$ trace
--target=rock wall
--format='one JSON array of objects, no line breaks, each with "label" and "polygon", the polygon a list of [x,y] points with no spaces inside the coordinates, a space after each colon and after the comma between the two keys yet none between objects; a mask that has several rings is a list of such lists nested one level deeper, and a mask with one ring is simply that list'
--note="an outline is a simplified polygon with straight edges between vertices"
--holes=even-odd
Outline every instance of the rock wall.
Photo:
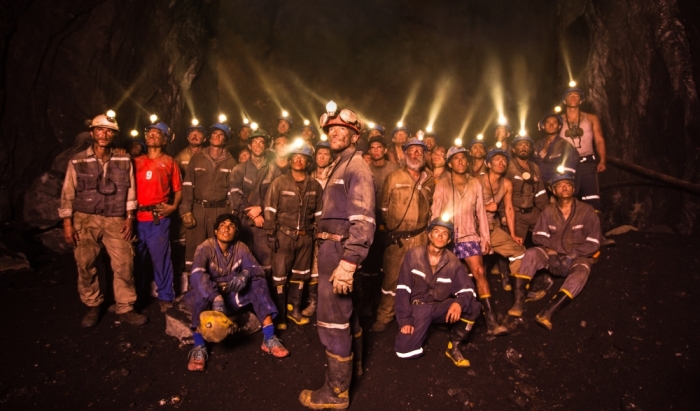
[{"label": "rock wall", "polygon": [[[568,79],[568,66],[575,77],[579,76],[588,95],[588,108],[600,115],[609,155],[694,183],[700,181],[700,104],[698,97],[700,46],[700,25],[695,17],[700,13],[700,7],[696,2],[671,0],[643,1],[603,0],[558,1],[558,32],[562,41],[562,48],[570,60],[560,59],[559,70],[563,85]],[[609,224],[632,224],[642,229],[661,224],[670,225],[676,232],[689,233],[696,229],[700,216],[700,197],[673,188],[659,187],[638,176],[626,172],[609,164],[608,171],[601,176],[601,184],[614,187],[603,191],[603,198],[608,210],[606,217]]]}]

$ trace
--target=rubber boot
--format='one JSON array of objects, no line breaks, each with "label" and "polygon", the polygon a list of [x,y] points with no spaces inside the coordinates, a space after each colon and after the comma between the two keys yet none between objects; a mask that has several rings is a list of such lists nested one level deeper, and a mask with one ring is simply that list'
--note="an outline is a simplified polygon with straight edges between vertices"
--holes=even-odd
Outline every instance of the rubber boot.
[{"label": "rubber boot", "polygon": [[538,314],[535,318],[538,324],[551,331],[552,327],[551,318],[571,301],[572,299],[569,295],[562,291],[559,291],[550,301],[543,311]]},{"label": "rubber boot", "polygon": [[486,322],[488,334],[492,335],[497,336],[507,335],[509,333],[507,327],[497,324],[496,317],[491,306],[491,300],[490,296],[488,296],[481,298],[482,309],[484,317]]},{"label": "rubber boot", "polygon": [[309,299],[309,305],[300,313],[305,317],[309,317],[315,314],[317,306],[318,296],[318,279],[314,278],[310,280],[308,287]]},{"label": "rubber boot", "polygon": [[470,362],[466,359],[464,357],[461,351],[462,342],[465,342],[473,326],[473,322],[465,319],[462,319],[452,326],[450,333],[450,340],[448,343],[447,350],[444,354],[458,367],[470,367]]},{"label": "rubber boot", "polygon": [[304,283],[303,281],[290,281],[287,299],[288,302],[287,307],[287,318],[289,319],[298,325],[305,325],[310,323],[309,318],[303,317],[300,311],[300,306]]},{"label": "rubber boot", "polygon": [[287,330],[286,317],[286,285],[279,285],[275,287],[277,293],[274,298],[276,307],[278,311],[278,314],[275,318],[275,328],[278,330]]},{"label": "rubber boot", "polygon": [[308,390],[304,390],[300,393],[299,400],[304,407],[317,410],[328,409],[345,409],[349,407],[349,389],[352,377],[353,361],[353,354],[348,357],[341,357],[326,351],[328,366],[325,383],[320,389],[314,391]]},{"label": "rubber boot", "polygon": [[500,256],[497,257],[498,261],[497,265],[501,268],[499,270],[501,273],[501,277],[503,289],[506,291],[511,291],[512,287],[510,283],[510,274],[509,262],[507,258]]},{"label": "rubber boot", "polygon": [[510,310],[508,311],[508,315],[515,317],[522,317],[524,309],[524,303],[528,288],[529,290],[530,280],[528,279],[519,277],[515,277],[514,304]]},{"label": "rubber boot", "polygon": [[362,362],[363,358],[363,339],[362,335],[363,331],[360,325],[358,316],[354,312],[351,319],[351,329],[353,334],[352,343],[352,348],[354,360],[353,376],[360,378],[363,374],[363,366]]}]

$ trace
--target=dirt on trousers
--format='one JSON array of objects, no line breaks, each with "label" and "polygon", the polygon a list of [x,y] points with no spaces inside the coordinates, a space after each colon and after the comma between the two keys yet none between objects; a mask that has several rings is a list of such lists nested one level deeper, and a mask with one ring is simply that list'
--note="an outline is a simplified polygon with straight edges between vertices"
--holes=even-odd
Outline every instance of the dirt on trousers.
[{"label": "dirt on trousers", "polygon": [[[425,344],[425,356],[414,360],[400,360],[392,349],[398,329],[395,322],[381,335],[368,331],[374,317],[363,315],[365,374],[351,386],[351,409],[360,410],[683,410],[698,409],[700,373],[700,335],[697,297],[700,293],[700,237],[632,232],[616,237],[617,246],[604,249],[583,292],[554,318],[552,332],[535,324],[534,317],[563,282],[556,278],[547,298],[527,304],[522,318],[507,337],[487,337],[483,320],[479,319],[464,351],[472,367],[460,370],[444,356],[448,335],[444,328],[433,327]],[[155,300],[148,300],[143,311],[151,320],[146,326],[135,327],[117,322],[115,314],[105,313],[96,328],[82,329],[79,322],[85,311],[77,296],[76,269],[71,256],[53,260],[32,272],[0,272],[0,303],[3,315],[3,334],[0,343],[0,410],[132,409],[145,410],[183,409],[302,410],[297,398],[301,389],[320,387],[324,380],[325,356],[314,323],[301,327],[291,324],[280,336],[292,356],[279,360],[260,351],[261,333],[245,336],[233,335],[220,344],[209,344],[210,356],[205,373],[187,372],[187,354],[190,348],[164,333],[166,323]],[[503,316],[512,304],[512,294],[503,291],[499,277],[489,274],[497,312]],[[364,279],[364,288],[378,284],[374,278]]]}]

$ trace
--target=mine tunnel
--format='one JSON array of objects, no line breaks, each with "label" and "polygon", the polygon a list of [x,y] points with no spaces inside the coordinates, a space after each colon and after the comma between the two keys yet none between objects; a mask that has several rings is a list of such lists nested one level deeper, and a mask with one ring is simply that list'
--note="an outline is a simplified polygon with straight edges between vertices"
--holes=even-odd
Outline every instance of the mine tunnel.
[{"label": "mine tunnel", "polygon": [[[382,124],[389,134],[400,122],[414,134],[434,131],[438,145],[449,148],[482,135],[487,146],[495,144],[494,127],[506,121],[513,134],[542,139],[541,119],[564,106],[562,93],[574,83],[584,96],[580,110],[597,115],[605,145],[606,168],[598,173],[601,233],[617,245],[601,248],[585,289],[559,316],[551,333],[536,326],[534,318],[565,280],[538,274],[532,284],[549,292],[547,299],[527,303],[524,317],[509,325],[509,336],[493,337],[480,318],[464,350],[472,365],[467,370],[453,367],[442,352],[450,334],[440,326],[432,328],[420,360],[397,359],[393,343],[399,328],[394,321],[384,333],[371,333],[381,281],[375,274],[357,279],[356,306],[364,332],[364,377],[351,382],[351,409],[691,409],[698,400],[698,316],[693,303],[700,277],[696,272],[700,210],[700,105],[696,80],[700,77],[700,4],[689,0],[623,1],[619,0],[447,1],[352,1],[89,0],[10,0],[2,2],[0,93],[0,291],[6,322],[0,380],[0,403],[3,408],[54,409],[133,409],[225,407],[300,409],[299,391],[322,384],[325,358],[315,319],[303,327],[292,324],[279,334],[292,355],[279,361],[259,350],[260,324],[241,323],[250,329],[211,346],[205,373],[189,373],[186,366],[192,342],[187,318],[159,311],[156,298],[140,294],[135,307],[149,317],[149,324],[130,328],[109,312],[112,272],[104,252],[98,270],[106,300],[96,328],[80,328],[84,307],[76,292],[76,263],[58,212],[70,158],[91,145],[91,121],[112,109],[120,127],[112,146],[128,150],[146,134],[153,114],[170,126],[172,139],[163,150],[172,157],[188,146],[187,134],[194,118],[207,129],[225,115],[235,140],[238,128],[253,123],[274,135],[281,116],[294,119],[288,137],[298,138],[305,120],[321,135],[321,119],[330,100],[357,113],[363,125]],[[498,277],[488,274],[500,321],[506,321],[513,297]],[[183,256],[172,252],[176,280],[184,266]]]}]

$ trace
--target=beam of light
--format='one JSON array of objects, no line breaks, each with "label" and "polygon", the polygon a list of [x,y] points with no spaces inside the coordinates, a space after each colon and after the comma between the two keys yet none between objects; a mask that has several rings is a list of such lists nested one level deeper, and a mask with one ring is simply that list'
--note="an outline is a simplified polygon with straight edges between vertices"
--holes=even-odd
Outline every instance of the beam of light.
[{"label": "beam of light", "polygon": [[452,80],[446,76],[441,78],[436,85],[435,98],[431,106],[429,113],[429,119],[427,129],[428,133],[432,131],[434,124],[441,110],[445,100],[446,96],[452,88],[451,87]]},{"label": "beam of light", "polygon": [[230,78],[225,70],[219,70],[218,78],[224,89],[229,96],[237,105],[241,111],[244,118],[249,117],[246,113],[245,107],[238,94]]},{"label": "beam of light", "polygon": [[493,122],[497,115],[496,112],[492,112],[483,126],[479,134],[483,135],[488,129],[491,123]]},{"label": "beam of light", "polygon": [[420,87],[420,82],[415,82],[412,86],[407,97],[399,123],[401,123],[400,128],[403,124],[403,121],[406,117],[413,105],[415,101],[418,91]]},{"label": "beam of light", "polygon": [[567,48],[563,41],[561,41],[560,44],[561,53],[569,78],[570,81],[574,80],[573,79],[573,75],[572,73],[570,60]]},{"label": "beam of light", "polygon": [[485,96],[483,89],[480,89],[475,96],[473,104],[469,108],[468,112],[460,129],[458,136],[464,137],[471,122],[476,112],[481,106],[482,101],[484,100]]},{"label": "beam of light", "polygon": [[519,132],[520,137],[521,136],[523,136],[527,135],[527,132],[525,128],[521,128]]},{"label": "beam of light", "polygon": [[500,62],[494,56],[490,56],[486,62],[486,65],[484,71],[484,80],[485,84],[489,89],[494,106],[499,116],[505,116],[505,103]]},{"label": "beam of light", "polygon": [[[519,125],[521,129],[525,129],[530,101],[530,93],[535,87],[534,80],[530,73],[526,59],[521,55],[519,55],[514,58],[512,65],[512,75],[515,92],[517,96],[517,106]],[[511,127],[515,128],[514,123]]]}]

